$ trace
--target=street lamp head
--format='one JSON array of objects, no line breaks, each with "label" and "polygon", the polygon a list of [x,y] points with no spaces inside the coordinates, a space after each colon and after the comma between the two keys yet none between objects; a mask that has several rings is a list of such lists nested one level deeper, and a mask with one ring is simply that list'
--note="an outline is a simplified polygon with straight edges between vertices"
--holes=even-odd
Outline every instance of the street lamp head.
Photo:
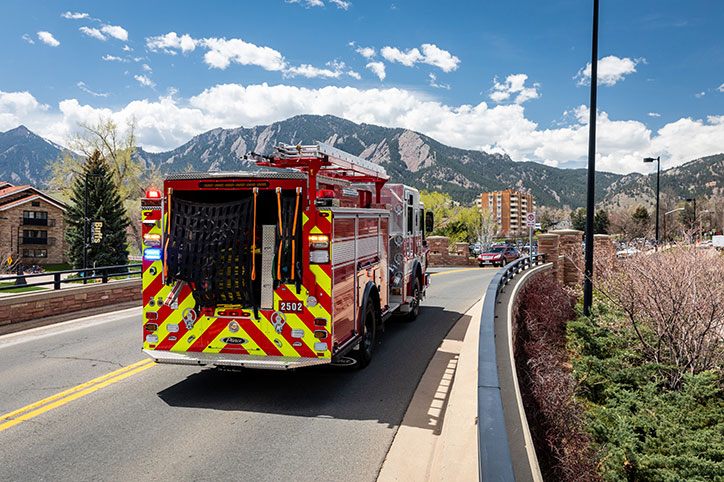
[{"label": "street lamp head", "polygon": [[653,162],[658,160],[658,158],[647,157],[642,160],[646,163]]}]

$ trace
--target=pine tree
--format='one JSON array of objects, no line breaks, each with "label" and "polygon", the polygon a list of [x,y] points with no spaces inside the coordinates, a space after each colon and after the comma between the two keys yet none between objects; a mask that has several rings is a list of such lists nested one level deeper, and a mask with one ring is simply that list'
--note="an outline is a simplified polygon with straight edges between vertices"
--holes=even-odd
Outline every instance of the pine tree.
[{"label": "pine tree", "polygon": [[88,188],[88,219],[87,232],[90,233],[91,226],[90,221],[103,221],[103,238],[101,244],[89,244],[87,250],[88,267],[123,265],[128,264],[128,246],[126,230],[130,223],[117,187],[113,181],[112,174],[106,161],[97,150],[87,158],[81,175],[76,177],[73,184],[69,207],[65,214],[66,230],[65,238],[69,246],[67,255],[75,268],[83,268],[83,250],[85,191],[86,177]]}]

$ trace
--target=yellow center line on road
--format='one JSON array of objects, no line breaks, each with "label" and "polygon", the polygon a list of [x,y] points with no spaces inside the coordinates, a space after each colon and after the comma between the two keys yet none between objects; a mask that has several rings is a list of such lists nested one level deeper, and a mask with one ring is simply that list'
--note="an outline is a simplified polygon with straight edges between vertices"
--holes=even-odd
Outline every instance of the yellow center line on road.
[{"label": "yellow center line on road", "polygon": [[81,384],[59,393],[4,415],[0,417],[0,421],[9,420],[0,424],[0,432],[15,425],[89,394],[107,386],[141,372],[156,365],[151,359],[146,359],[135,363],[87,382]]},{"label": "yellow center line on road", "polygon": [[[486,268],[477,267],[473,268],[467,268],[444,271],[435,273],[431,273],[430,276],[440,275],[444,274],[455,273],[465,271],[474,270],[489,269],[491,268]],[[499,268],[494,268],[497,269]]]}]

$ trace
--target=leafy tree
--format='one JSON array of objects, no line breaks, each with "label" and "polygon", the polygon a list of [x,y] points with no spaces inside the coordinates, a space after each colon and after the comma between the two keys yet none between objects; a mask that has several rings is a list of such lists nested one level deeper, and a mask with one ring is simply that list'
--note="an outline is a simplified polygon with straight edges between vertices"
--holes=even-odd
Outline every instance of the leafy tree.
[{"label": "leafy tree", "polygon": [[644,206],[638,206],[631,216],[634,222],[643,226],[647,226],[650,221],[650,216],[648,212]]},{"label": "leafy tree", "polygon": [[93,245],[89,244],[87,250],[88,266],[102,266],[123,265],[128,263],[128,244],[125,230],[130,224],[119,190],[114,183],[111,168],[99,151],[95,151],[87,158],[80,175],[76,176],[72,185],[69,206],[65,214],[66,230],[65,236],[69,246],[68,257],[75,268],[83,268],[85,188],[86,178],[88,186],[88,219],[103,221],[103,243]]},{"label": "leafy tree", "polygon": [[475,206],[460,209],[458,218],[466,225],[468,233],[468,239],[478,242],[482,242],[487,245],[497,233],[498,227],[495,216],[486,206],[482,210]]},{"label": "leafy tree", "polygon": [[610,226],[610,222],[606,210],[601,209],[597,211],[594,217],[594,234],[607,234]]},{"label": "leafy tree", "polygon": [[572,228],[581,231],[585,231],[586,223],[586,208],[579,208],[571,213],[571,218]]},{"label": "leafy tree", "polygon": [[[72,181],[78,176],[84,173],[85,160],[93,156],[96,151],[106,160],[109,172],[122,200],[127,213],[134,219],[140,219],[140,199],[148,187],[159,187],[162,183],[162,177],[159,170],[147,165],[138,157],[135,133],[135,121],[131,120],[123,130],[109,118],[100,118],[96,124],[80,123],[81,131],[72,136],[67,142],[69,150],[64,150],[60,158],[51,165],[51,188],[55,189],[60,198],[70,198]],[[130,225],[130,238],[138,251],[141,247],[140,230],[137,222]]]},{"label": "leafy tree", "polygon": [[420,193],[420,198],[426,209],[433,211],[434,221],[434,234],[439,235],[438,230],[449,223],[451,217],[456,211],[453,199],[449,194],[435,191],[428,191],[422,190]]}]

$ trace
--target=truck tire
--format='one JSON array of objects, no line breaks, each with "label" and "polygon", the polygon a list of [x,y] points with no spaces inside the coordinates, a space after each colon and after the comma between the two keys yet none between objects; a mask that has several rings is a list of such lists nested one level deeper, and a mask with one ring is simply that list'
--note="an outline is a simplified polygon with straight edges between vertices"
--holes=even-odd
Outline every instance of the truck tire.
[{"label": "truck tire", "polygon": [[360,369],[364,368],[371,362],[375,343],[376,335],[377,315],[372,300],[368,300],[365,306],[364,315],[364,323],[362,327],[361,340],[357,349],[352,352],[354,357],[357,361],[356,367]]},{"label": "truck tire", "polygon": [[416,276],[413,288],[413,295],[412,300],[410,303],[410,310],[405,318],[405,322],[412,322],[419,316],[420,301],[422,297],[420,278]]}]

